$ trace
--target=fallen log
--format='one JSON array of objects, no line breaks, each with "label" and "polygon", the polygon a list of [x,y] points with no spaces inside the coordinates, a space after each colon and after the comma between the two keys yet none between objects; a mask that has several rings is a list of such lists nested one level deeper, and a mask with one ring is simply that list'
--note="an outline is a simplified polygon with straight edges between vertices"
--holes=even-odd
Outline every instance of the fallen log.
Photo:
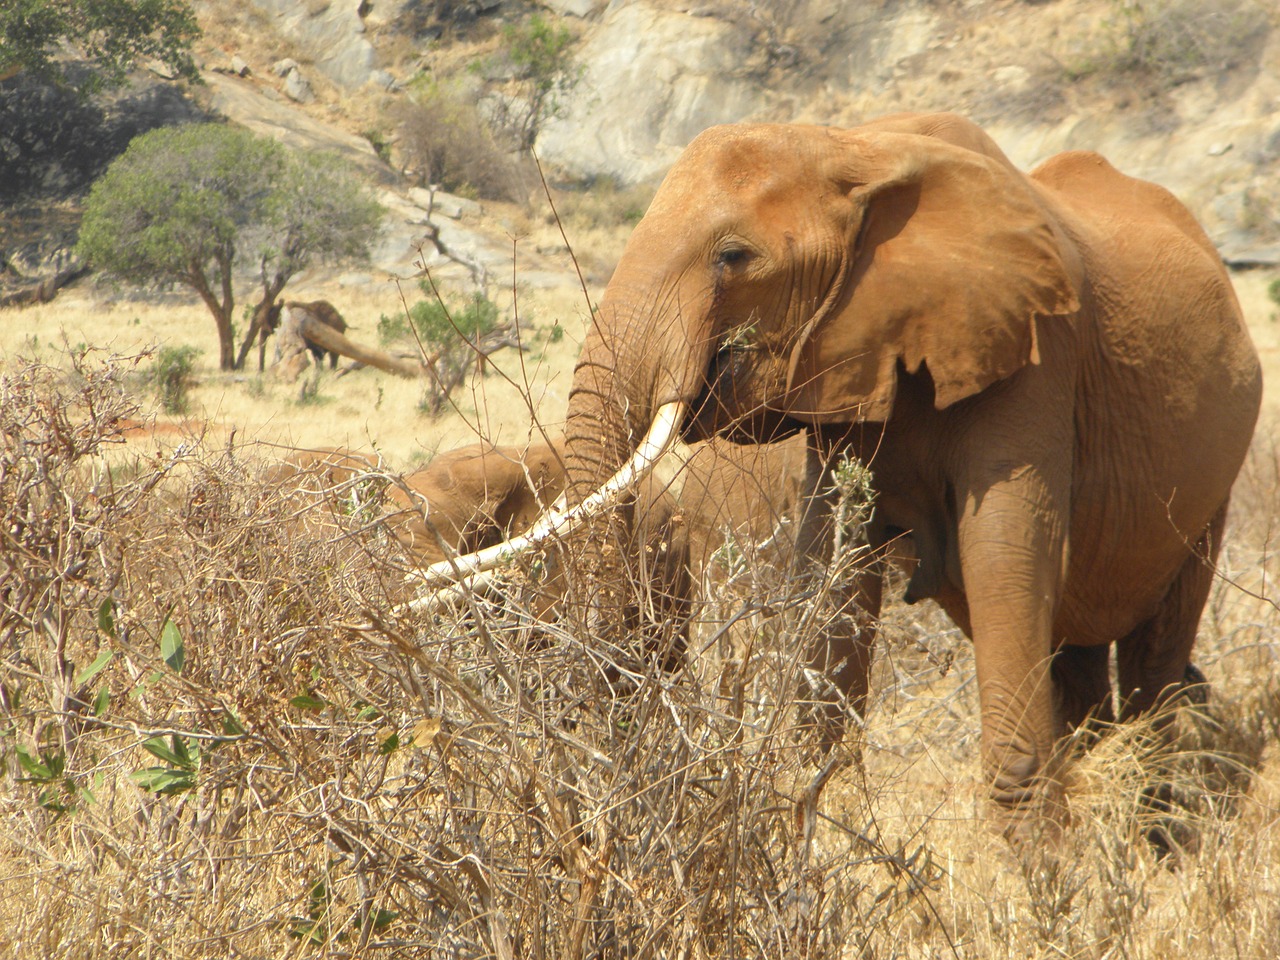
[{"label": "fallen log", "polygon": [[276,361],[274,367],[278,376],[286,382],[293,382],[314,361],[308,346],[312,344],[355,361],[406,378],[418,378],[429,375],[426,367],[416,360],[399,358],[380,350],[356,343],[334,329],[322,323],[305,311],[286,305],[281,314],[280,327],[277,334]]}]

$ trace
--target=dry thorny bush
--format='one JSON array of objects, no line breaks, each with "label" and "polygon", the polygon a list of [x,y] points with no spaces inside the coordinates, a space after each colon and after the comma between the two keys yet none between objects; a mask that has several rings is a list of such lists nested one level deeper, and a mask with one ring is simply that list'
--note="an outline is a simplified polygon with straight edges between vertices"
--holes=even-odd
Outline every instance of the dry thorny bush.
[{"label": "dry thorny bush", "polygon": [[[1280,953],[1274,752],[1280,713],[1270,528],[1278,489],[1274,448],[1262,449],[1238,497],[1251,524],[1230,543],[1200,649],[1216,698],[1166,746],[1143,727],[1110,732],[1074,765],[1073,824],[1054,852],[1017,859],[983,821],[971,660],[952,627],[920,608],[887,611],[871,709],[858,737],[864,759],[832,777],[807,835],[795,812],[821,761],[794,726],[800,641],[828,611],[821,583],[802,591],[745,549],[722,553],[723,584],[695,632],[687,665],[672,675],[586,642],[570,620],[535,628],[518,600],[478,602],[442,615],[405,613],[407,559],[377,523],[376,492],[395,478],[370,473],[317,494],[267,482],[255,451],[190,443],[164,456],[122,453],[114,423],[135,411],[120,385],[129,361],[82,362],[73,377],[30,365],[0,380],[0,613],[3,779],[0,789],[0,954],[16,957],[1148,957],[1271,957]],[[1158,819],[1182,847],[1162,862],[1142,838]],[[1149,788],[1157,775],[1174,781],[1155,806]]]}]

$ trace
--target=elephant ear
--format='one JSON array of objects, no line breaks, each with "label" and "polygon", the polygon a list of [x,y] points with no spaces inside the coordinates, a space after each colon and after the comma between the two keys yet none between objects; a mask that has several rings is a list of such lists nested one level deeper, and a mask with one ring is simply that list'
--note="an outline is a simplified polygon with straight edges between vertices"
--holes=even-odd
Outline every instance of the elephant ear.
[{"label": "elephant ear", "polygon": [[798,338],[789,360],[787,409],[791,415],[816,422],[882,421],[890,417],[900,362],[910,374],[926,367],[933,384],[939,410],[977,393],[1029,363],[1039,363],[1035,318],[1074,314],[1080,307],[1064,251],[1068,250],[1027,178],[1013,169],[992,144],[993,156],[931,136],[865,129],[832,133],[839,145],[828,176],[851,203],[848,255],[835,286]]}]

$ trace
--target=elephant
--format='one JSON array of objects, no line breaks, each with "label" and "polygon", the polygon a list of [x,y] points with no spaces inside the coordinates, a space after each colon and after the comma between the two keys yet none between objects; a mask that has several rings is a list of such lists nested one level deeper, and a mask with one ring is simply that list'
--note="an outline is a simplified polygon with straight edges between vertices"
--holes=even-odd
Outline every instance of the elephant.
[{"label": "elephant", "polygon": [[[287,308],[306,312],[311,317],[341,334],[346,332],[348,326],[339,311],[330,303],[324,300],[306,302],[290,301],[274,304],[269,310],[267,320],[261,332],[259,368],[263,367],[262,347],[267,336],[278,328],[282,311]],[[336,369],[339,355],[317,344],[308,341],[307,346],[317,365],[321,364],[328,352],[330,369]]]},{"label": "elephant", "polygon": [[[737,553],[755,555],[785,570],[789,565],[805,475],[806,447],[802,437],[780,443],[745,447],[714,441],[672,452],[664,466],[650,474],[640,486],[634,507],[637,574],[648,586],[648,627],[654,648],[662,648],[660,659],[669,669],[680,663],[694,609],[717,553],[729,542]],[[387,489],[387,527],[419,564],[447,563],[446,556],[482,549],[524,532],[565,489],[564,440],[556,435],[519,447],[477,443],[440,454],[427,465]],[[555,618],[561,597],[558,584],[546,584],[534,608],[541,618]]]},{"label": "elephant", "polygon": [[446,556],[481,549],[527,529],[563,491],[566,482],[562,464],[563,443],[557,439],[532,441],[526,448],[475,443],[439,454],[423,468],[403,476],[403,484],[393,485],[387,491],[387,517],[391,532],[418,562],[426,564],[443,561]]},{"label": "elephant", "polygon": [[[902,542],[913,559],[905,600],[935,600],[973,642],[979,695],[982,773],[1001,829],[1016,840],[1065,822],[1064,735],[1091,719],[1136,718],[1169,699],[1183,683],[1220,546],[1231,488],[1249,444],[1260,404],[1260,365],[1222,261],[1190,212],[1164,188],[1122,174],[1095,152],[1068,151],[1023,174],[981,128],[957,114],[896,114],[849,129],[785,124],[731,124],[706,129],[680,154],[630,238],[589,325],[574,373],[566,419],[567,508],[550,513],[519,540],[461,561],[468,575],[583,524],[592,529],[593,607],[600,630],[619,629],[622,594],[605,524],[614,505],[674,441],[718,436],[753,443],[807,430],[806,503],[798,537],[798,574],[822,571],[832,539],[830,484],[822,479],[836,455],[856,456],[870,471],[875,507],[867,527],[872,547],[886,553]],[[809,642],[810,665],[829,681],[810,710],[828,747],[843,735],[842,717],[865,709],[883,562],[840,585],[855,616],[838,618]],[[1108,663],[1114,649],[1119,691],[1112,690]]]}]

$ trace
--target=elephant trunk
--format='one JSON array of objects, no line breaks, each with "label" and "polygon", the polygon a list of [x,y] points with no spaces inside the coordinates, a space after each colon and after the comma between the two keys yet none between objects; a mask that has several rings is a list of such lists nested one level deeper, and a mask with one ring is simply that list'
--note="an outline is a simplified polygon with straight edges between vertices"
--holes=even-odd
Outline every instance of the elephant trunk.
[{"label": "elephant trunk", "polygon": [[566,499],[571,508],[582,509],[605,499],[618,507],[601,513],[561,545],[553,562],[560,570],[566,616],[593,638],[598,647],[620,649],[627,661],[634,663],[641,651],[649,656],[664,650],[663,662],[669,664],[679,646],[649,589],[652,580],[635,535],[632,499],[637,486],[687,426],[689,405],[702,386],[709,340],[687,327],[690,315],[669,308],[673,304],[692,305],[691,298],[661,291],[664,279],[619,268],[593,321],[575,370],[565,426]]},{"label": "elephant trunk", "polygon": [[[631,542],[629,509],[612,510],[652,468],[675,441],[687,421],[689,397],[701,386],[703,351],[689,349],[686,335],[675,335],[679,316],[645,322],[651,334],[636,344],[633,337],[610,337],[605,331],[620,319],[617,307],[601,305],[575,371],[566,420],[564,461],[567,483],[564,497],[523,536],[476,553],[436,563],[419,575],[426,587],[442,591],[442,596],[488,581],[484,573],[506,563],[515,554],[560,540],[558,563],[566,575],[567,598],[592,621],[610,618],[610,610],[634,606],[627,599],[635,595],[628,581],[635,579],[628,548]],[[626,357],[615,352],[614,343],[630,344]]]}]

